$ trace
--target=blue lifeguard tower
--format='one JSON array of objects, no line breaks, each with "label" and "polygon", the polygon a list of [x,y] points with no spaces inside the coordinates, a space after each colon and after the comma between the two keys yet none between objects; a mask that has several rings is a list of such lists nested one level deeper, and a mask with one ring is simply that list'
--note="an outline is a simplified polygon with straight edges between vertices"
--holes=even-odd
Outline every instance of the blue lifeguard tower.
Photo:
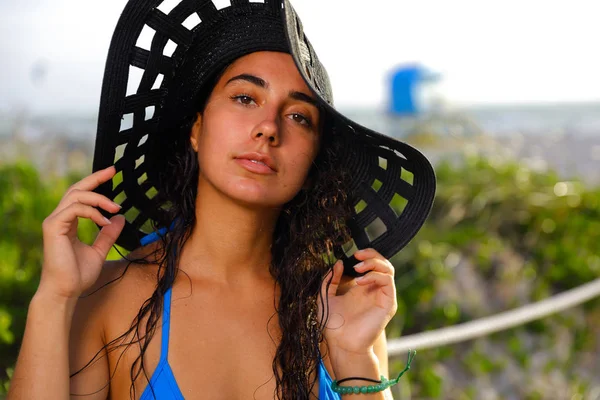
[{"label": "blue lifeguard tower", "polygon": [[420,93],[424,84],[428,84],[439,80],[439,75],[432,72],[420,65],[409,65],[396,68],[391,74],[391,80],[390,84],[391,94],[388,111],[392,114],[397,115],[412,116],[417,115],[423,112],[426,105],[422,104]]}]

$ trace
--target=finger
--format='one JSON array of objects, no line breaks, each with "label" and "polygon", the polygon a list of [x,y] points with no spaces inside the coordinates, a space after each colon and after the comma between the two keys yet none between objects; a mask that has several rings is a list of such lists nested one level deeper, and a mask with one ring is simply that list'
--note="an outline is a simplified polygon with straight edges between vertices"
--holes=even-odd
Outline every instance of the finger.
[{"label": "finger", "polygon": [[369,272],[369,273],[356,279],[357,287],[364,287],[367,292],[371,293],[376,292],[377,304],[378,307],[386,309],[391,306],[392,315],[396,313],[397,307],[396,289],[394,279],[391,275],[377,272]]},{"label": "finger", "polygon": [[110,220],[112,224],[105,226],[101,229],[92,246],[98,253],[102,259],[105,259],[112,246],[113,246],[120,234],[125,224],[126,220],[123,215],[115,215]]},{"label": "finger", "polygon": [[113,165],[109,167],[95,172],[89,175],[72,185],[67,192],[68,193],[72,190],[90,191],[112,178],[116,173],[116,169]]},{"label": "finger", "polygon": [[384,256],[381,255],[378,251],[373,248],[368,248],[360,250],[359,250],[354,253],[354,257],[359,261],[363,261],[370,258],[374,258],[378,259],[387,260]]},{"label": "finger", "polygon": [[121,206],[103,195],[89,191],[84,191],[77,189],[72,189],[61,201],[54,212],[57,213],[74,203],[78,203],[101,208],[109,212],[114,213],[118,212],[121,208]]},{"label": "finger", "polygon": [[389,275],[394,276],[395,272],[395,267],[386,259],[370,258],[355,265],[354,268],[358,273],[365,273],[370,271],[374,271],[384,273]]},{"label": "finger", "polygon": [[362,286],[370,285],[374,284],[380,287],[386,287],[394,289],[394,279],[391,275],[383,273],[377,272],[372,271],[365,275],[360,277],[356,278],[357,285]]},{"label": "finger", "polygon": [[[97,224],[103,227],[112,223],[99,212],[96,208],[79,203],[73,203],[51,218],[52,225],[60,226],[69,229],[75,220],[80,217],[90,219]],[[60,234],[65,232],[57,232]]]}]

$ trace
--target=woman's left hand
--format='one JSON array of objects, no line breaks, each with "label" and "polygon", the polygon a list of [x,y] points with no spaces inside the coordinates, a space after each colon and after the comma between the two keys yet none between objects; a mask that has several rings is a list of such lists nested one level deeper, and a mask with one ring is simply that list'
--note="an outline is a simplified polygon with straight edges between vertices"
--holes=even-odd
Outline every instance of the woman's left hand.
[{"label": "woman's left hand", "polygon": [[[353,256],[361,262],[354,267],[358,273],[366,273],[364,276],[352,279],[343,276],[343,265],[341,261],[336,262],[331,272],[325,277],[321,289],[321,296],[325,299],[323,304],[328,312],[328,319],[324,334],[331,351],[343,351],[348,353],[363,354],[372,351],[373,346],[397,310],[397,303],[394,276],[394,267],[390,262],[374,249],[370,248],[357,251]],[[331,279],[330,287],[326,286]]]}]

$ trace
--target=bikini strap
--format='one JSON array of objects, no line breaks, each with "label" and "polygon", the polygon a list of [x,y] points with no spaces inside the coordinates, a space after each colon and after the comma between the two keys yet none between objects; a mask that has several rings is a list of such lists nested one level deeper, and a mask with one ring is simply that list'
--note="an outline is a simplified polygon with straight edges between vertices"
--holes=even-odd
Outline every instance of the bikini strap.
[{"label": "bikini strap", "polygon": [[[170,314],[171,308],[172,286],[164,293],[163,305],[162,326],[161,349],[161,356],[160,361],[165,363],[168,359],[169,336],[170,332]],[[156,241],[167,232],[167,228],[162,228],[157,231],[151,233],[141,238],[140,243],[143,246],[147,245]]]},{"label": "bikini strap", "polygon": [[172,286],[164,293],[163,312],[162,322],[161,353],[161,357],[160,361],[165,363],[168,359],[169,338],[170,330],[170,316],[171,306]]},{"label": "bikini strap", "polygon": [[141,246],[145,246],[156,241],[161,237],[167,232],[167,228],[161,228],[159,230],[146,235],[140,239],[140,244]]}]

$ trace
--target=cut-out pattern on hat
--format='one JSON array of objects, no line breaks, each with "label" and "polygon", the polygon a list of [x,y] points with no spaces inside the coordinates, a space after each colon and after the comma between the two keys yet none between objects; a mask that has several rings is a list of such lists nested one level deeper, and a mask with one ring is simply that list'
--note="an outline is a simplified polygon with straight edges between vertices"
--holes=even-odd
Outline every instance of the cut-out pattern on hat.
[{"label": "cut-out pattern on hat", "polygon": [[168,56],[166,57],[171,57],[177,48],[177,44],[170,39],[169,39],[163,50],[163,55]]},{"label": "cut-out pattern on hat", "polygon": [[215,5],[216,9],[219,10],[231,6],[231,1],[229,0],[212,0],[212,1]]},{"label": "cut-out pattern on hat", "polygon": [[181,0],[165,0],[156,8],[166,14],[169,14],[175,7],[181,3]]},{"label": "cut-out pattern on hat", "polygon": [[121,121],[120,128],[121,129],[118,131],[122,132],[130,129],[133,127],[134,119],[133,121],[134,116],[133,113],[123,114]]},{"label": "cut-out pattern on hat", "polygon": [[406,156],[396,149],[391,149],[395,154],[397,156],[406,160]]},{"label": "cut-out pattern on hat", "polygon": [[386,168],[387,170],[387,159],[380,156],[378,156],[379,163],[379,167],[385,170]]},{"label": "cut-out pattern on hat", "polygon": [[136,169],[141,165],[144,163],[145,159],[145,155],[142,155],[142,156],[137,159],[136,158],[135,165],[135,169]]},{"label": "cut-out pattern on hat", "polygon": [[119,171],[113,176],[112,181],[112,188],[115,193],[116,193],[116,189],[123,181],[123,172],[121,171]]},{"label": "cut-out pattern on hat", "polygon": [[347,257],[352,257],[355,252],[359,250],[359,249],[353,239],[349,241],[342,246],[343,252]]},{"label": "cut-out pattern on hat", "polygon": [[[127,146],[127,144],[124,144],[117,146],[115,149],[114,163],[116,164],[119,160],[123,158],[124,153]],[[123,173],[120,171],[119,171],[119,172]]]},{"label": "cut-out pattern on hat", "polygon": [[398,217],[400,216],[406,207],[408,203],[408,200],[401,196],[397,193],[395,193],[390,204],[392,208]]},{"label": "cut-out pattern on hat", "polygon": [[124,191],[122,191],[116,195],[113,200],[115,202],[122,205],[125,201],[127,198],[127,197]]},{"label": "cut-out pattern on hat", "polygon": [[191,31],[192,30],[201,23],[201,20],[197,13],[192,13],[182,24],[182,25]]},{"label": "cut-out pattern on hat", "polygon": [[146,143],[148,139],[148,134],[145,135],[140,139],[138,143],[138,147],[139,147]]},{"label": "cut-out pattern on hat", "polygon": [[411,172],[404,168],[402,168],[401,175],[401,179],[410,184],[411,185],[413,185],[414,181],[414,174]]},{"label": "cut-out pattern on hat", "polygon": [[354,209],[356,213],[357,214],[361,212],[367,207],[367,203],[362,199],[354,206]]},{"label": "cut-out pattern on hat", "polygon": [[126,96],[130,96],[136,94],[139,88],[142,79],[144,74],[144,70],[135,66],[129,66],[129,72],[127,86]]},{"label": "cut-out pattern on hat", "polygon": [[145,172],[138,178],[137,182],[139,186],[140,185],[146,181],[147,181],[148,177],[146,172]]},{"label": "cut-out pattern on hat", "polygon": [[150,199],[154,198],[158,193],[158,190],[154,187],[152,187],[145,192],[146,197],[147,197]]},{"label": "cut-out pattern on hat", "polygon": [[380,218],[375,218],[365,229],[367,235],[370,241],[373,241],[379,237],[387,231],[387,228],[383,222]]},{"label": "cut-out pattern on hat", "polygon": [[154,115],[155,111],[155,106],[153,105],[145,108],[145,119],[146,121],[152,119]]},{"label": "cut-out pattern on hat", "polygon": [[383,184],[382,183],[382,182],[377,179],[375,179],[372,184],[371,186],[373,190],[377,191],[375,192],[379,191]]},{"label": "cut-out pattern on hat", "polygon": [[137,208],[133,207],[132,207],[124,213],[124,215],[128,221],[132,222],[133,221],[137,218],[140,213],[140,212]]},{"label": "cut-out pattern on hat", "polygon": [[154,89],[158,89],[161,87],[164,77],[164,75],[159,73],[157,76],[151,89],[156,90]]},{"label": "cut-out pattern on hat", "polygon": [[141,32],[136,41],[136,46],[142,49],[149,51],[151,50],[152,41],[156,32],[155,30],[151,28],[147,25],[144,25]]}]

